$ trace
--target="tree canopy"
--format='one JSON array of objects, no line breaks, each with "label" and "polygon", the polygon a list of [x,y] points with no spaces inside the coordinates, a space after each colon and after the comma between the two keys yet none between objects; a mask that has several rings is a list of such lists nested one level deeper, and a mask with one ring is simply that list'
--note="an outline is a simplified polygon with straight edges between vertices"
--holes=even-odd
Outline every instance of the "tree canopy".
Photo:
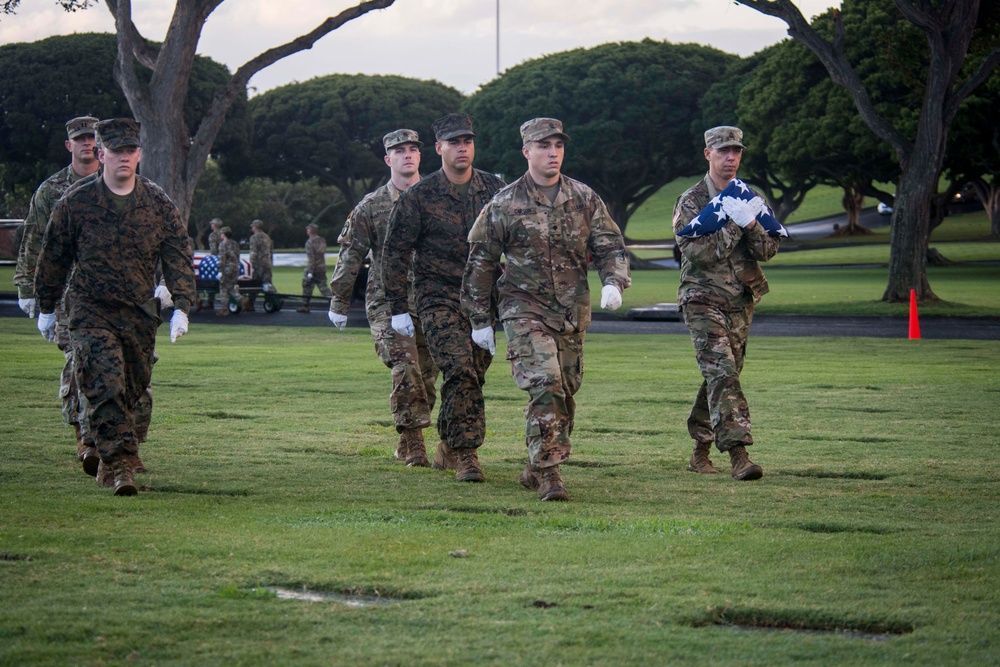
[{"label": "tree canopy", "polygon": [[249,173],[290,181],[313,178],[324,184],[337,186],[351,206],[388,179],[382,138],[387,132],[404,127],[418,131],[425,145],[422,154],[422,172],[427,173],[440,164],[433,147],[432,121],[459,109],[464,97],[459,91],[435,81],[425,81],[395,76],[342,75],[336,74],[282,86],[256,97],[251,102],[255,143],[264,148],[267,158],[249,165]]},{"label": "tree canopy", "polygon": [[518,127],[525,121],[539,116],[560,118],[571,139],[567,146],[563,172],[593,187],[604,199],[623,232],[632,213],[663,185],[678,177],[697,173],[705,168],[700,129],[692,129],[690,120],[698,114],[698,101],[706,89],[725,72],[727,65],[738,58],[713,48],[692,44],[673,44],[646,39],[641,42],[616,43],[558,53],[518,65],[486,85],[468,99],[464,108],[474,117],[477,140],[477,167],[504,174],[511,181],[526,170]]}]

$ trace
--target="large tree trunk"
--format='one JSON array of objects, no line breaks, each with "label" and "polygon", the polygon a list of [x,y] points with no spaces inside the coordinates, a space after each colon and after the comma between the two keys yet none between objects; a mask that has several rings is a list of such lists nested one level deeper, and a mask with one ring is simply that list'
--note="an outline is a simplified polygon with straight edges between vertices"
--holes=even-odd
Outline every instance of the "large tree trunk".
[{"label": "large tree trunk", "polygon": [[934,166],[926,165],[923,169],[917,168],[904,170],[900,177],[899,187],[892,215],[889,271],[887,287],[882,299],[891,302],[905,302],[909,300],[910,290],[916,290],[918,300],[936,299],[927,279],[926,270],[926,258],[928,243],[928,224],[930,217],[930,200],[936,191],[938,171]]},{"label": "large tree trunk", "polygon": [[836,230],[835,236],[849,236],[869,234],[869,230],[861,226],[859,220],[864,202],[864,195],[852,185],[843,186],[844,194],[842,198],[842,204],[846,213],[847,223],[844,227]]}]

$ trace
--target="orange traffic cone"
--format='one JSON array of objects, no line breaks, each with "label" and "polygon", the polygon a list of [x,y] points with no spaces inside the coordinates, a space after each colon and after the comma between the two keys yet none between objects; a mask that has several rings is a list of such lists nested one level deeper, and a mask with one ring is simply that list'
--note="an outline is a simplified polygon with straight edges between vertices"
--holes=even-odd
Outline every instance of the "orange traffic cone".
[{"label": "orange traffic cone", "polygon": [[909,330],[909,339],[921,339],[916,294],[915,289],[911,289],[910,296]]}]

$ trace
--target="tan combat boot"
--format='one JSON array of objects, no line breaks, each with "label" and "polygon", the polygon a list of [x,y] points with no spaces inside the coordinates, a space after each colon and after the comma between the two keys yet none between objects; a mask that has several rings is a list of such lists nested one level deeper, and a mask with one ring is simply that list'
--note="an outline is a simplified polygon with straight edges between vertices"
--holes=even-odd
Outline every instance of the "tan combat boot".
[{"label": "tan combat boot", "polygon": [[214,313],[218,317],[226,317],[230,316],[230,312],[227,307],[222,309],[218,310]]},{"label": "tan combat boot", "polygon": [[456,454],[457,458],[455,472],[456,480],[460,482],[483,482],[485,478],[479,464],[478,459],[477,450],[473,448],[465,448],[458,450]]},{"label": "tan combat boot", "polygon": [[399,433],[399,439],[394,453],[393,458],[400,461],[405,462],[407,457],[409,440],[405,436],[405,431]]},{"label": "tan combat boot", "polygon": [[433,468],[441,470],[453,470],[456,468],[457,456],[455,452],[449,448],[445,442],[441,441],[438,446],[432,464]]},{"label": "tan combat boot", "polygon": [[130,496],[137,495],[138,491],[130,464],[123,455],[108,465],[102,459],[96,476],[98,485],[107,488],[113,488],[115,496]]},{"label": "tan combat boot", "polygon": [[148,469],[144,465],[137,450],[135,454],[123,453],[123,457],[127,462],[134,474],[148,473]]},{"label": "tan combat boot", "polygon": [[519,478],[519,483],[526,488],[533,491],[537,491],[541,482],[539,476],[539,469],[528,462],[526,465]]},{"label": "tan combat boot", "polygon": [[763,475],[763,471],[761,467],[750,460],[744,445],[738,445],[729,449],[732,467],[732,477],[738,480],[745,481],[750,481],[760,479]]},{"label": "tan combat boot", "polygon": [[427,458],[424,440],[421,429],[405,429],[400,437],[407,439],[405,462],[408,467],[429,467],[430,463]]},{"label": "tan combat boot", "polygon": [[712,442],[704,443],[698,442],[695,446],[687,468],[690,471],[702,474],[717,474],[718,472],[714,467],[712,462],[709,457]]},{"label": "tan combat boot", "polygon": [[78,459],[82,464],[83,469],[85,473],[91,476],[96,476],[100,459],[98,454],[96,448],[88,444],[84,441],[80,427],[78,423],[73,424],[76,433],[77,441],[77,453]]},{"label": "tan combat boot", "polygon": [[538,477],[539,481],[538,491],[541,501],[563,501],[568,500],[568,495],[565,489],[563,481],[557,465],[539,469]]}]

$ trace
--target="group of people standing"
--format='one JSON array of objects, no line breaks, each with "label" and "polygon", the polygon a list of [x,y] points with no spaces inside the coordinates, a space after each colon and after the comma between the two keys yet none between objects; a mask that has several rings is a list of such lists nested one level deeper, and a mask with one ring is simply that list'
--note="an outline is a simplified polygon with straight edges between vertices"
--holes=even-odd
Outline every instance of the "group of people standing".
[{"label": "group of people standing", "polygon": [[[527,461],[518,481],[545,501],[569,499],[559,466],[570,457],[577,393],[582,383],[584,338],[592,317],[587,267],[594,265],[602,282],[601,307],[615,311],[632,279],[622,233],[596,191],[561,172],[569,136],[557,118],[533,118],[520,127],[526,173],[511,184],[473,166],[476,137],[470,115],[452,112],[431,125],[442,168],[422,179],[419,171],[422,142],[417,131],[401,128],[383,136],[389,182],[365,197],[351,213],[338,240],[340,251],[332,280],[326,284],[325,243],[313,224],[307,229],[309,261],[302,280],[305,312],[314,286],[330,298],[329,319],[339,330],[345,328],[354,284],[365,258],[371,258],[365,306],[376,351],[393,376],[390,405],[399,438],[394,456],[409,466],[453,470],[458,482],[482,482],[485,478],[477,453],[486,436],[483,385],[495,351],[495,327],[503,326],[513,379],[529,396],[525,414]],[[98,480],[121,496],[134,494],[135,406],[149,379],[160,301],[144,297],[154,293],[157,267],[162,271],[163,290],[173,297],[172,342],[187,331],[187,311],[195,298],[190,243],[171,202],[156,185],[134,173],[139,160],[138,125],[127,118],[95,124],[103,173],[60,198],[47,224],[28,215],[45,230],[32,285],[39,299],[39,330],[54,341],[55,306],[62,299],[73,358],[68,363],[80,394],[79,422],[88,424],[104,475]],[[711,444],[730,454],[735,479],[760,479],[763,470],[746,456],[751,443],[749,414],[739,381],[754,304],[768,289],[758,265],[775,254],[779,243],[754,221],[760,207],[755,199],[744,208],[727,204],[728,222],[715,234],[677,240],[682,253],[680,299],[704,379],[687,424],[695,445],[688,469],[701,474],[717,473],[708,457]],[[673,226],[678,233],[734,180],[742,152],[742,131],[727,126],[705,132],[708,175],[676,202]],[[434,386],[441,375],[436,451],[430,459],[424,439],[438,395]],[[113,365],[122,376],[96,390],[92,377]],[[218,220],[220,266],[231,236]],[[251,242],[251,257],[270,256],[270,242]],[[263,233],[263,225],[253,221],[254,238]],[[120,284],[109,287],[113,273]]]}]

